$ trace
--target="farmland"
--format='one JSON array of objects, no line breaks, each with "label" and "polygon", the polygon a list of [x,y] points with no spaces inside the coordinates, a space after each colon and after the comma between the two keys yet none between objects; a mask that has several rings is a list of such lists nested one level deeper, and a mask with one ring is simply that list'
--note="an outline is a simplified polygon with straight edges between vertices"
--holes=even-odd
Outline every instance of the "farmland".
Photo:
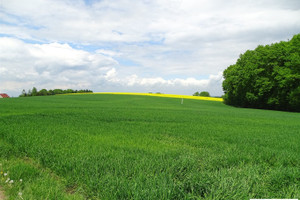
[{"label": "farmland", "polygon": [[[106,94],[95,94],[93,95],[61,95],[42,97],[2,99],[0,103],[0,154],[1,184],[11,199],[21,198],[28,199],[238,199],[261,198],[300,198],[300,114],[276,111],[234,108],[217,101],[204,101],[186,98],[181,105],[181,99],[146,96]],[[4,183],[9,177],[14,183]]]}]

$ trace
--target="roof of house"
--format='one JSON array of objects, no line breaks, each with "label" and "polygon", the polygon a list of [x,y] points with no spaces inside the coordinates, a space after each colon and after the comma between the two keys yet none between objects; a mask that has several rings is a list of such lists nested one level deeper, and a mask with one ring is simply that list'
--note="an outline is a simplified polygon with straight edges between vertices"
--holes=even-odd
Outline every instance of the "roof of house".
[{"label": "roof of house", "polygon": [[0,96],[3,98],[9,98],[9,96],[8,95],[4,93],[0,93]]}]

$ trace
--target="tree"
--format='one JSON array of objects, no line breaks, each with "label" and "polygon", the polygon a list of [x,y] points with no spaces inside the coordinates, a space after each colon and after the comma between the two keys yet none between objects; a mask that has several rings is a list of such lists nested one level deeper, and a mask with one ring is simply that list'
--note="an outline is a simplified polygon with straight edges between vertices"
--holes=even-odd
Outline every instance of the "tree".
[{"label": "tree", "polygon": [[260,45],[254,50],[249,50],[242,54],[234,65],[230,65],[223,73],[224,81],[223,80],[224,100],[226,104],[242,107],[246,107],[270,109],[294,111],[300,111],[300,34],[293,36],[293,39],[287,42],[282,42],[264,46]]},{"label": "tree", "polygon": [[23,89],[21,95],[18,96],[21,97],[26,97],[27,95],[26,91],[24,90],[26,89]]},{"label": "tree", "polygon": [[38,91],[37,90],[34,86],[31,92],[32,97],[33,96],[37,96]]},{"label": "tree", "polygon": [[33,89],[28,91],[28,93],[27,94],[24,88],[22,92],[22,94],[18,96],[20,97],[33,96],[43,96],[59,94],[72,93],[93,93],[93,91],[88,89],[82,90],[77,91],[79,90],[68,89],[64,90],[60,89],[53,89],[55,90],[50,89],[48,92],[47,89],[43,89],[39,91],[34,87],[33,88]]},{"label": "tree", "polygon": [[63,94],[63,90],[61,89],[54,89],[53,92],[55,94]]},{"label": "tree", "polygon": [[28,96],[32,96],[32,92],[29,88],[27,95]]},{"label": "tree", "polygon": [[199,96],[199,92],[198,91],[194,93],[193,96]]},{"label": "tree", "polygon": [[207,97],[211,97],[210,96],[209,92],[205,91],[203,91],[199,93],[199,96]]},{"label": "tree", "polygon": [[38,94],[40,96],[44,96],[48,95],[48,91],[45,89],[43,89],[39,91]]},{"label": "tree", "polygon": [[75,93],[74,90],[70,89],[66,89],[68,90],[64,90],[63,93]]},{"label": "tree", "polygon": [[49,91],[48,89],[48,95],[55,95],[54,91],[50,89]]}]

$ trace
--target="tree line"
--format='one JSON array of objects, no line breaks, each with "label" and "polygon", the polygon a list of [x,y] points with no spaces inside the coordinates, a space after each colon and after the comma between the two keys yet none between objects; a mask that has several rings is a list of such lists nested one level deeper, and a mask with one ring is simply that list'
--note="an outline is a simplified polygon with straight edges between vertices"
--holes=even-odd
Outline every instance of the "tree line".
[{"label": "tree line", "polygon": [[60,94],[75,93],[93,93],[93,91],[88,89],[75,90],[71,89],[62,90],[62,89],[53,89],[48,90],[46,89],[42,89],[38,91],[36,87],[33,87],[30,91],[29,89],[27,93],[24,88],[20,96],[18,97],[22,97],[39,96],[44,96]]},{"label": "tree line", "polygon": [[300,34],[296,34],[291,40],[263,46],[264,45],[260,45],[254,50],[248,50],[243,54],[241,54],[235,65],[230,65],[223,73],[224,79],[223,83],[224,97],[224,102],[227,104],[240,107],[246,107],[268,109],[291,111],[300,111]]},{"label": "tree line", "polygon": [[208,91],[205,91],[199,92],[198,91],[194,93],[193,96],[197,96],[210,97],[210,95]]}]

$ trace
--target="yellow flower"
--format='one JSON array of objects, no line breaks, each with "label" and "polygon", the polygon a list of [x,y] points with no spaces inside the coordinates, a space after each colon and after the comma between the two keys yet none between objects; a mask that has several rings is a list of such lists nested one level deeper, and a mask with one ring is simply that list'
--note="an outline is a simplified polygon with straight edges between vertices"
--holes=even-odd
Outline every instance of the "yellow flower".
[{"label": "yellow flower", "polygon": [[163,97],[174,98],[192,99],[198,100],[202,100],[217,101],[222,102],[223,100],[223,98],[209,97],[196,96],[182,95],[167,94],[153,93],[131,93],[113,92],[101,92],[97,93],[97,92],[91,94],[111,94],[128,95],[134,95],[151,96]]}]

